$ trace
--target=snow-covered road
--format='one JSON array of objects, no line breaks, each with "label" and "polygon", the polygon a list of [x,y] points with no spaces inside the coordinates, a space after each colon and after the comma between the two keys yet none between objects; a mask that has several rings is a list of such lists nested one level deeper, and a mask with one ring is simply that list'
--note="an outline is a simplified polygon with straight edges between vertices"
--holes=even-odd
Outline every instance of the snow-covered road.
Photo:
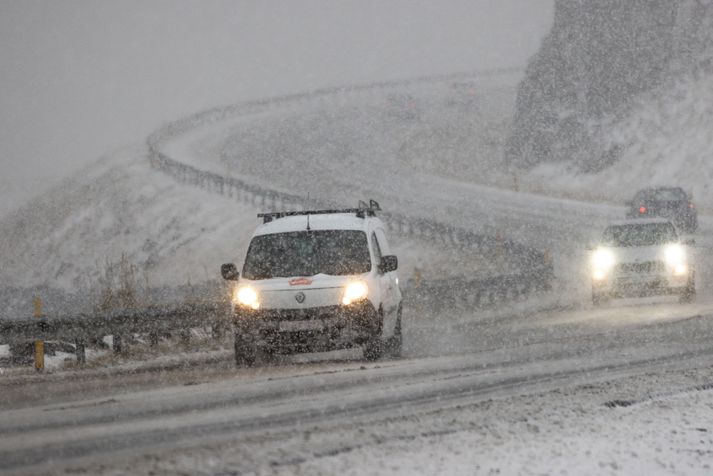
[{"label": "snow-covered road", "polygon": [[[464,325],[459,332],[464,340],[472,339],[472,349],[462,348],[463,354],[438,357],[412,357],[373,364],[328,362],[298,365],[285,364],[259,369],[237,370],[223,364],[205,364],[167,372],[154,384],[134,374],[85,376],[68,374],[61,378],[32,378],[2,382],[0,465],[8,474],[85,468],[90,474],[124,466],[146,474],[158,464],[177,457],[176,447],[187,458],[221,450],[212,456],[213,468],[190,467],[189,472],[255,471],[315,458],[319,455],[351,449],[344,439],[329,444],[300,446],[299,459],[292,451],[280,457],[280,447],[300,433],[306,439],[343,425],[368,451],[379,451],[381,446],[430,432],[419,419],[434,412],[454,413],[452,426],[444,425],[437,431],[459,431],[457,407],[586,384],[601,389],[601,402],[640,398],[638,386],[617,397],[607,395],[605,382],[627,376],[658,374],[670,369],[705,368],[713,364],[713,308],[698,307],[682,308],[676,316],[665,316],[646,306],[634,308],[620,320],[613,311],[602,311],[599,316],[583,316],[566,312],[546,312],[520,320],[492,323],[487,334]],[[658,393],[691,387],[660,377]],[[61,395],[56,403],[51,397],[25,398],[31,392]],[[261,441],[262,453],[243,454],[255,441]],[[704,385],[709,374],[699,374],[695,385]],[[371,435],[365,443],[358,436]],[[414,345],[409,353],[419,354]]]}]

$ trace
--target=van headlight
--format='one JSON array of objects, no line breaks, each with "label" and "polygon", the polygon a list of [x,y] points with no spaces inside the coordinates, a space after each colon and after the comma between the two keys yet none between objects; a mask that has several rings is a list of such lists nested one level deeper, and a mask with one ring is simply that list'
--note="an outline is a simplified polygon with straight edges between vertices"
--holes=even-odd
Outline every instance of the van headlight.
[{"label": "van headlight", "polygon": [[686,253],[684,248],[679,244],[670,244],[665,247],[664,252],[664,258],[667,265],[675,269],[677,271],[682,264],[685,268],[686,260]]},{"label": "van headlight", "polygon": [[603,280],[616,263],[616,259],[613,252],[609,249],[605,248],[598,248],[593,253],[591,259],[592,269],[593,267],[592,276],[595,280]]},{"label": "van headlight", "polygon": [[259,298],[257,292],[252,287],[248,286],[242,286],[244,287],[237,288],[233,296],[233,303],[236,304],[252,308],[252,309],[256,310],[260,307]]},{"label": "van headlight", "polygon": [[348,284],[344,289],[343,295],[341,301],[343,305],[349,305],[356,301],[358,301],[367,298],[368,294],[368,286],[365,282],[361,281],[355,281]]}]

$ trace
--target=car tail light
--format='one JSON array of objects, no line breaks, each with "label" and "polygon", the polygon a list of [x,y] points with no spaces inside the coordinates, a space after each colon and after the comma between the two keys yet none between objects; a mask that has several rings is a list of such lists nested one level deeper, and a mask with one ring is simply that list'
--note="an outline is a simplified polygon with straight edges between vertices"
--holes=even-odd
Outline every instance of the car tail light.
[{"label": "car tail light", "polygon": [[641,206],[639,209],[640,214],[645,214],[647,212],[647,208],[645,206]]}]

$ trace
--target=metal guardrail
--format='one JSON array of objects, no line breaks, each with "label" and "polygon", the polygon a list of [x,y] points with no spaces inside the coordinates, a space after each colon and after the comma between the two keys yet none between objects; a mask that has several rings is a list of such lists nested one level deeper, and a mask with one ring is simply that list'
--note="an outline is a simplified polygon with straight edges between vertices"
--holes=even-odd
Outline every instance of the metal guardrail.
[{"label": "metal guardrail", "polygon": [[[21,345],[37,341],[60,341],[71,345],[79,363],[86,363],[86,348],[90,343],[101,341],[104,336],[113,336],[113,351],[117,353],[123,351],[123,338],[135,335],[147,335],[149,345],[157,345],[160,336],[178,332],[184,342],[189,341],[190,329],[210,327],[214,336],[222,334],[223,329],[229,327],[231,320],[231,309],[225,302],[209,304],[200,304],[127,310],[94,315],[84,314],[61,317],[56,316],[13,320],[0,320],[0,344]],[[548,290],[551,276],[515,274],[478,279],[453,278],[430,281],[426,280],[408,283],[404,292],[404,301],[408,307],[435,312],[448,306],[462,308],[481,309],[524,298],[533,293]]]},{"label": "metal guardrail", "polygon": [[[411,307],[435,313],[449,308],[466,309],[484,309],[502,304],[524,299],[533,294],[551,290],[552,274],[543,275],[538,272],[532,272],[473,279],[468,280],[461,277],[429,281],[425,280],[419,283],[408,283],[404,293],[404,301]],[[549,273],[552,271],[543,271]]]},{"label": "metal guardrail", "polygon": [[84,362],[86,345],[91,342],[99,341],[105,336],[113,336],[113,350],[120,353],[123,349],[123,337],[139,334],[148,335],[150,344],[157,344],[160,336],[179,332],[183,341],[188,340],[191,328],[203,328],[210,327],[214,333],[219,333],[228,323],[228,307],[223,303],[216,304],[184,305],[170,308],[164,307],[128,310],[92,315],[80,314],[72,316],[54,316],[38,318],[29,318],[14,320],[0,320],[0,344],[21,345],[25,343],[38,340],[45,341],[60,341],[73,343],[78,361]]},{"label": "metal guardrail", "polygon": [[[313,209],[332,205],[297,195],[272,190],[246,182],[240,179],[224,176],[175,161],[150,144],[149,151],[149,160],[153,167],[180,182],[192,185],[207,191],[235,199],[251,206],[273,210],[286,210]],[[465,229],[422,218],[415,218],[391,212],[379,212],[389,231],[413,238],[434,242],[447,246],[468,249],[484,254],[503,252],[510,256],[515,256],[524,269],[545,268],[552,265],[543,252],[508,239],[479,234]]]}]

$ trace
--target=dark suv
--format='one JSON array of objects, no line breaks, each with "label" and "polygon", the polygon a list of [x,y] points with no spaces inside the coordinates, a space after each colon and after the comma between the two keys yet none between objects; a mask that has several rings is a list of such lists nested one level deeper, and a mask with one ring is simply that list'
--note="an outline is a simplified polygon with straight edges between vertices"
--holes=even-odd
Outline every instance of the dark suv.
[{"label": "dark suv", "polygon": [[651,218],[658,217],[670,219],[682,232],[695,232],[698,227],[697,211],[688,194],[681,187],[657,187],[644,189],[637,192],[632,201],[627,203],[628,207],[627,218]]}]

